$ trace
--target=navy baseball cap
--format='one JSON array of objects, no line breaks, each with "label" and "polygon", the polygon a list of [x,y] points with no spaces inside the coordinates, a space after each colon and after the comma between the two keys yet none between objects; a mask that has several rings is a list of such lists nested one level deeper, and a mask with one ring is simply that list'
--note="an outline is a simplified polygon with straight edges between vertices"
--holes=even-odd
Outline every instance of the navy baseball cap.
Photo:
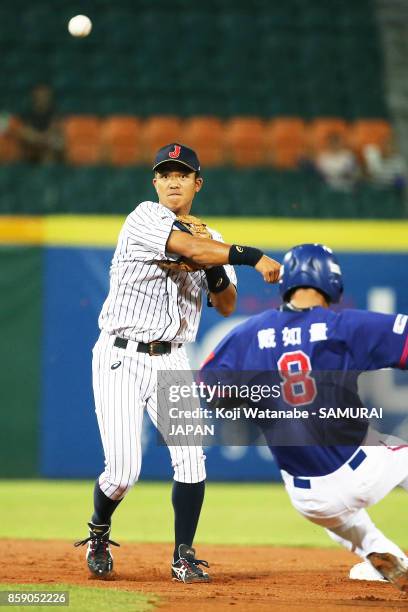
[{"label": "navy baseball cap", "polygon": [[186,166],[193,171],[198,172],[200,171],[200,163],[195,151],[188,147],[179,143],[172,143],[162,147],[157,153],[153,165],[153,170],[156,170],[162,163],[169,162],[177,162]]}]

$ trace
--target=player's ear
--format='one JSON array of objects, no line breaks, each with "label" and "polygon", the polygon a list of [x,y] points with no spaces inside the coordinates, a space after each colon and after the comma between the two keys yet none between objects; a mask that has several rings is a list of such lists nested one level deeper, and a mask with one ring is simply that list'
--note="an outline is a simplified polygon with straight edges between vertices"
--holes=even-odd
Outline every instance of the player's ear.
[{"label": "player's ear", "polygon": [[198,192],[201,190],[203,183],[203,178],[201,177],[196,177],[195,182],[196,187],[195,191]]},{"label": "player's ear", "polygon": [[157,179],[155,175],[152,180],[153,185],[157,193],[157,185],[156,187]]}]

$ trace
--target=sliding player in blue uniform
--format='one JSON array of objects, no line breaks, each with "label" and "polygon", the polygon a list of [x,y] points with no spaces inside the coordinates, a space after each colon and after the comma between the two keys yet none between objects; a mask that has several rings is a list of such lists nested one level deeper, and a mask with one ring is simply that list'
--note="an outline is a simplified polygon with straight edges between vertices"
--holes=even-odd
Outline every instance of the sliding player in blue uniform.
[{"label": "sliding player in blue uniform", "polygon": [[[357,395],[358,372],[388,368],[408,368],[408,315],[390,315],[347,309],[340,312],[330,311],[329,305],[340,301],[343,290],[342,274],[337,260],[329,248],[318,244],[303,244],[293,248],[284,257],[280,288],[283,304],[278,310],[269,310],[251,318],[231,331],[219,344],[203,366],[204,373],[213,370],[224,371],[226,376],[236,376],[245,371],[279,372],[282,396],[275,401],[275,409],[305,409],[319,405],[320,381],[326,376],[347,381],[347,399],[358,403],[337,404],[333,406],[363,406]],[[370,428],[367,419],[325,420],[315,419],[286,423],[278,436],[273,434],[274,428],[283,424],[270,422],[264,433],[279,466],[286,489],[294,506],[303,516],[325,528],[332,539],[359,555],[365,561],[354,568],[350,577],[364,579],[386,579],[403,591],[408,592],[408,560],[403,551],[375,526],[365,509],[379,501],[398,485],[408,491],[408,445],[398,438],[381,434]],[[298,441],[295,446],[279,437],[282,431],[286,437],[291,426]]]}]

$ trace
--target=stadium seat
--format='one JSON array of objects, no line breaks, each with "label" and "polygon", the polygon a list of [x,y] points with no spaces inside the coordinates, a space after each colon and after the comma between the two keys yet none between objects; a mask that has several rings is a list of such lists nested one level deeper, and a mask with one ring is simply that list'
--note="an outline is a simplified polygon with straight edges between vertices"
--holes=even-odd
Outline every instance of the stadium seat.
[{"label": "stadium seat", "polygon": [[[357,2],[310,0],[288,0],[280,3],[263,0],[251,2],[224,0],[202,4],[175,0],[171,6],[163,0],[122,0],[118,2],[103,0],[87,3],[94,26],[91,36],[78,40],[70,37],[66,31],[67,20],[73,15],[74,5],[67,0],[63,0],[53,12],[42,2],[21,3],[3,2],[0,7],[0,52],[4,87],[0,88],[0,107],[13,112],[23,111],[27,92],[35,81],[42,80],[52,83],[57,93],[58,108],[61,112],[74,113],[158,115],[175,113],[185,117],[208,114],[229,118],[234,115],[271,117],[286,114],[304,117],[335,116],[351,118],[388,116],[384,93],[382,51],[376,25],[374,3],[370,0]],[[197,67],[204,56],[212,83],[206,81]],[[169,40],[177,42],[178,53],[169,54]],[[259,84],[265,95],[254,93]],[[152,28],[161,35],[152,37]],[[155,70],[146,70],[146,66],[155,66]],[[78,12],[84,3],[77,2]]]},{"label": "stadium seat", "polygon": [[300,159],[304,154],[306,150],[306,130],[305,123],[301,118],[293,117],[281,117],[272,120],[267,123],[265,131],[265,145],[266,161],[277,168],[293,168],[297,166]]},{"label": "stadium seat", "polygon": [[224,131],[222,121],[216,117],[203,117],[193,117],[184,122],[182,139],[185,144],[197,151],[201,163],[205,167],[217,166],[222,164],[224,155],[223,143],[224,139]]},{"label": "stadium seat", "polygon": [[0,163],[7,163],[19,161],[22,157],[22,153],[18,137],[18,130],[20,126],[20,122],[17,117],[9,116],[0,117]]},{"label": "stadium seat", "polygon": [[102,159],[108,163],[115,165],[131,165],[137,163],[140,158],[140,141],[141,123],[138,118],[129,116],[111,116],[102,122],[101,135]]},{"label": "stadium seat", "polygon": [[307,132],[308,145],[314,154],[326,148],[329,136],[334,133],[340,135],[347,141],[348,133],[348,124],[344,119],[338,118],[317,118],[309,124]]},{"label": "stadium seat", "polygon": [[360,155],[365,145],[374,144],[382,147],[386,140],[388,140],[392,132],[390,124],[387,121],[379,119],[365,120],[364,119],[355,121],[350,131],[350,136],[349,140],[351,145],[356,152]]},{"label": "stadium seat", "polygon": [[141,159],[150,164],[158,149],[172,142],[181,140],[182,134],[182,122],[180,118],[175,116],[154,116],[147,119],[142,126],[141,135]]},{"label": "stadium seat", "polygon": [[254,117],[236,117],[226,122],[225,134],[226,152],[227,160],[233,164],[239,166],[250,166],[263,165],[265,162],[264,147],[264,134],[265,124],[260,118]]},{"label": "stadium seat", "polygon": [[76,165],[90,165],[97,164],[101,159],[101,121],[96,116],[88,115],[67,116],[63,124],[65,137],[66,157],[67,162]]}]

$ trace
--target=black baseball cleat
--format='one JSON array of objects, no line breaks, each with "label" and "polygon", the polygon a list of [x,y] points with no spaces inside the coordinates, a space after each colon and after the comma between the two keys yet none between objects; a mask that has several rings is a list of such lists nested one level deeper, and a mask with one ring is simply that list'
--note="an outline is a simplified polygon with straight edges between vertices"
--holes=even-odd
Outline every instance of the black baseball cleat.
[{"label": "black baseball cleat", "polygon": [[184,544],[179,544],[179,559],[175,562],[173,561],[171,568],[171,573],[173,580],[185,583],[204,582],[210,582],[210,576],[199,567],[197,566],[202,565],[207,568],[209,567],[208,561],[195,559],[195,549]]},{"label": "black baseball cleat", "polygon": [[367,556],[367,558],[375,569],[386,579],[390,582],[397,588],[403,592],[408,594],[408,567],[404,564],[402,560],[390,553],[372,553]]},{"label": "black baseball cleat", "polygon": [[121,545],[109,539],[110,531],[110,525],[97,525],[88,522],[89,530],[89,537],[83,540],[77,542],[73,545],[76,547],[88,544],[86,559],[90,572],[98,578],[105,579],[112,573],[113,567],[113,559],[110,552],[110,544],[117,546]]}]

